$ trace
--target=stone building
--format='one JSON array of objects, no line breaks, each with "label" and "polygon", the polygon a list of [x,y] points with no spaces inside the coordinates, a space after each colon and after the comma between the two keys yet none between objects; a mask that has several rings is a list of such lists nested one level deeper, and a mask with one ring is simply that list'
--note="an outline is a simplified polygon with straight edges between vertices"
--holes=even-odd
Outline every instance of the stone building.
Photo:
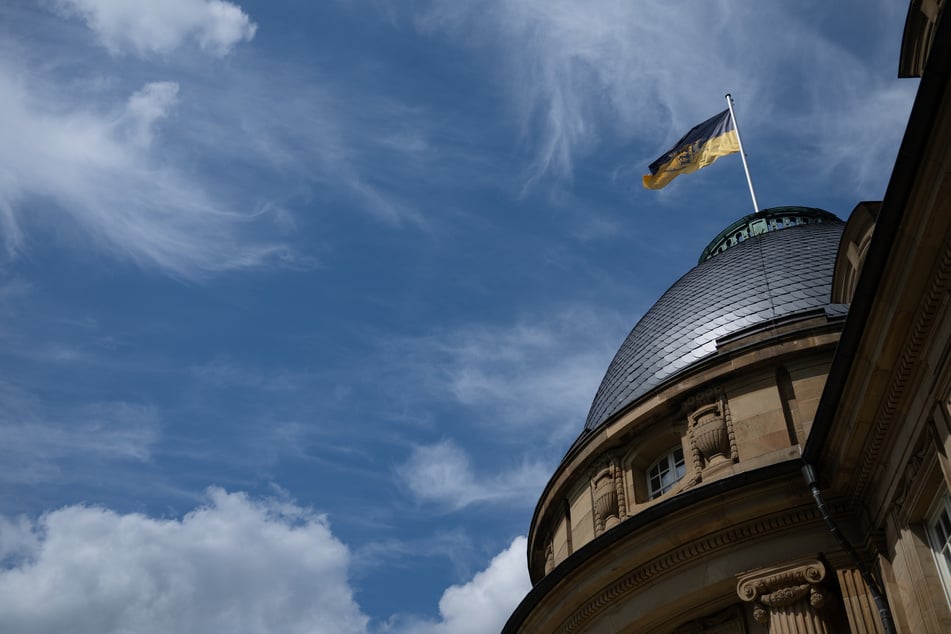
[{"label": "stone building", "polygon": [[717,236],[703,252],[699,263],[670,288],[635,326],[608,368],[583,430],[544,489],[530,526],[528,559],[533,588],[506,623],[505,633],[951,632],[951,231],[951,22],[941,19],[942,0],[912,0],[906,23],[898,74],[922,79],[884,200],[859,203],[845,223],[823,210],[795,207],[776,208],[740,219]]}]

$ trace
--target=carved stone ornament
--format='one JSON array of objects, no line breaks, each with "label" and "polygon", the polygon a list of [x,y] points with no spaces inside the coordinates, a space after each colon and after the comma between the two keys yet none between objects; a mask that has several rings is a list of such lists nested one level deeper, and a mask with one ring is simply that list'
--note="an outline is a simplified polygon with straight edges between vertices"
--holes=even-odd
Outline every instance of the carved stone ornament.
[{"label": "carved stone ornament", "polygon": [[681,413],[686,416],[701,406],[715,401],[721,398],[721,392],[719,388],[712,387],[700,390],[689,395],[681,404]]},{"label": "carved stone ornament", "polygon": [[619,524],[626,514],[622,477],[623,473],[613,458],[608,458],[601,462],[595,469],[591,479],[591,485],[595,527],[595,534],[599,535]]},{"label": "carved stone ornament", "polygon": [[769,624],[769,632],[810,633],[824,634],[832,631],[819,611],[826,601],[825,591],[820,584],[826,576],[826,566],[817,559],[803,559],[774,567],[743,574],[738,580],[737,593],[743,601],[754,602],[753,615],[757,622]]},{"label": "carved stone ornament", "polygon": [[701,472],[705,469],[730,462],[736,462],[738,458],[732,420],[725,396],[721,393],[715,398],[688,414],[688,435],[695,471],[695,479],[699,481]]},{"label": "carved stone ornament", "polygon": [[729,451],[729,440],[726,425],[719,402],[715,402],[702,407],[690,415],[690,428],[697,448],[703,457],[705,466],[713,465],[726,462]]}]

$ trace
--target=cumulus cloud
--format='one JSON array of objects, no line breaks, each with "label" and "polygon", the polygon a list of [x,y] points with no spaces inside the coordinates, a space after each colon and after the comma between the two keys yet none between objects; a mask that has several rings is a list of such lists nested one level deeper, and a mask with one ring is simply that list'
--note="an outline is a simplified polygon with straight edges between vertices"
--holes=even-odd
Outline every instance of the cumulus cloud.
[{"label": "cumulus cloud", "polygon": [[36,81],[28,82],[0,60],[0,113],[7,131],[0,147],[0,216],[8,255],[22,251],[26,242],[24,224],[42,224],[30,206],[39,202],[44,208],[44,217],[56,217],[60,226],[75,226],[88,244],[146,267],[155,267],[177,276],[195,279],[212,272],[261,266],[277,261],[286,263],[293,258],[285,245],[265,242],[260,233],[260,218],[228,208],[193,178],[165,162],[160,162],[147,151],[160,122],[171,115],[180,95],[176,82],[148,83],[124,103],[106,110],[76,104],[73,99],[59,100],[56,89]]},{"label": "cumulus cloud", "polygon": [[0,568],[12,562],[16,562],[36,551],[39,545],[39,536],[34,532],[32,523],[25,517],[8,518],[0,515]]},{"label": "cumulus cloud", "polygon": [[430,445],[419,445],[414,448],[409,459],[397,471],[402,482],[420,502],[437,504],[456,510],[473,504],[486,502],[505,503],[529,503],[536,498],[546,480],[551,469],[542,463],[523,464],[514,469],[489,476],[476,476],[470,465],[468,454],[452,442],[447,440]]},{"label": "cumulus cloud", "polygon": [[153,2],[138,2],[134,0],[56,0],[54,5],[62,14],[79,16],[97,36],[101,44],[113,54],[129,52],[140,55],[169,53],[187,41],[194,41],[202,50],[219,57],[224,56],[239,42],[252,40],[258,27],[238,5],[220,0],[165,0]]},{"label": "cumulus cloud", "polygon": [[495,634],[501,630],[508,618],[531,587],[525,556],[527,541],[525,537],[516,537],[508,548],[493,558],[486,569],[478,573],[467,583],[450,587],[445,590],[439,602],[440,621],[406,623],[393,629],[402,634]]},{"label": "cumulus cloud", "polygon": [[26,535],[22,519],[0,521],[0,547],[7,553],[6,566],[0,569],[0,630],[22,634],[71,633],[82,634],[195,632],[344,634],[366,632],[367,620],[356,603],[348,579],[349,550],[333,534],[325,517],[288,502],[250,500],[246,495],[213,488],[208,490],[208,504],[178,519],[156,519],[137,514],[121,514],[101,508],[76,505],[49,512],[35,521]]}]

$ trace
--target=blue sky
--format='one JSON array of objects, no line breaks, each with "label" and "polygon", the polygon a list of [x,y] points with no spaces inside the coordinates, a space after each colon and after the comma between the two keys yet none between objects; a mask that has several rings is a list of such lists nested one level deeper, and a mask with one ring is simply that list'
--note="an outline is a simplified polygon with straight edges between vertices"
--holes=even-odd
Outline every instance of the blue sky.
[{"label": "blue sky", "polygon": [[496,632],[528,587],[524,538],[537,495],[583,424],[591,398],[617,346],[654,299],[693,265],[709,239],[752,207],[736,155],[654,193],[640,187],[645,167],[692,126],[726,107],[723,94],[732,91],[761,206],[806,204],[846,217],[859,200],[881,199],[918,83],[894,78],[906,6],[887,2],[654,2],[531,0],[367,0],[256,2],[209,0],[14,0],[0,5],[0,459],[0,630],[22,632],[390,632],[410,634]]}]

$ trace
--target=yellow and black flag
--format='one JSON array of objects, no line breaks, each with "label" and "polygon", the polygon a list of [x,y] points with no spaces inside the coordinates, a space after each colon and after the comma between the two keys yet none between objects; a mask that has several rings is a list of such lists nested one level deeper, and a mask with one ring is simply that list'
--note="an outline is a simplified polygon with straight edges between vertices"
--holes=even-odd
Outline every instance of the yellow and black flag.
[{"label": "yellow and black flag", "polygon": [[643,183],[645,188],[657,190],[664,187],[680,174],[688,174],[711,164],[718,158],[740,151],[738,137],[731,112],[727,109],[694,127],[676,143],[674,147],[649,165],[650,174],[643,176]]}]

